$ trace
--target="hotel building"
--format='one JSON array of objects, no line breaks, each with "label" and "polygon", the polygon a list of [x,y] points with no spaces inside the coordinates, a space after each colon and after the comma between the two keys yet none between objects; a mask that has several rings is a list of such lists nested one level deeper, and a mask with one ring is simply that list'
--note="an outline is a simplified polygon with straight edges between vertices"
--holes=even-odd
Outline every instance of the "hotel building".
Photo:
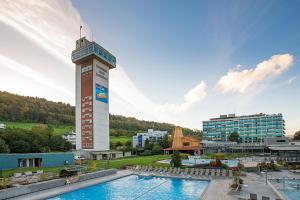
[{"label": "hotel building", "polygon": [[105,151],[109,150],[109,99],[108,95],[109,87],[109,70],[116,67],[116,58],[110,53],[98,44],[95,42],[90,42],[84,37],[76,41],[76,48],[72,53],[72,62],[75,63],[76,71],[76,150],[95,151]]},{"label": "hotel building", "polygon": [[231,133],[236,132],[240,135],[241,141],[246,143],[255,142],[264,142],[265,138],[270,137],[279,137],[284,136],[285,132],[285,122],[283,118],[282,114],[264,114],[262,113],[258,114],[241,116],[237,116],[234,114],[222,115],[218,118],[212,118],[208,121],[202,121],[203,129],[203,139],[210,141],[229,141],[229,137]]}]

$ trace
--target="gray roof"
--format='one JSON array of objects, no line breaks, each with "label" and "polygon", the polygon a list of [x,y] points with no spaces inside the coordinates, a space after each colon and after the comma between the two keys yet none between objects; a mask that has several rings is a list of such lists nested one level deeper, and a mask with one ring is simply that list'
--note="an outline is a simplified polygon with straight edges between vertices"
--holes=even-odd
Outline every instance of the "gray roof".
[{"label": "gray roof", "polygon": [[289,145],[291,146],[269,146],[269,149],[273,150],[282,151],[300,151],[300,146],[293,146]]}]

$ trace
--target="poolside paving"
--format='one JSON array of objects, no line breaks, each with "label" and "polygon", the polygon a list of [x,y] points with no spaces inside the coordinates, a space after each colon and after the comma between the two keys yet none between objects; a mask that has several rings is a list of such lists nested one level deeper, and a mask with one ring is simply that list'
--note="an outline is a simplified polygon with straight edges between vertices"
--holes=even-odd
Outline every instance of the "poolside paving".
[{"label": "poolside paving", "polygon": [[280,197],[273,191],[273,190],[270,186],[265,183],[265,176],[263,175],[258,175],[254,173],[246,173],[247,176],[241,178],[244,180],[244,186],[241,191],[235,192],[234,193],[230,192],[230,185],[232,181],[232,179],[212,179],[208,189],[207,190],[202,199],[205,200],[236,200],[240,197],[248,199],[250,197],[250,193],[252,193],[257,194],[258,198],[258,199],[262,199],[262,196],[270,197],[271,200],[273,200]]},{"label": "poolside paving", "polygon": [[229,188],[229,186],[232,181],[232,179],[214,179],[210,182],[209,186],[204,195],[202,198],[204,200],[236,200],[239,199],[235,196],[230,195],[228,194]]}]

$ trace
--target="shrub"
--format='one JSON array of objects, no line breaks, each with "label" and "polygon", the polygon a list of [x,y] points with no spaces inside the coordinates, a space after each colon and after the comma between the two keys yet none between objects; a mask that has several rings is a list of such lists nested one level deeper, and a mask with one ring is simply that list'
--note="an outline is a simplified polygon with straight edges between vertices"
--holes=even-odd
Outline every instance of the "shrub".
[{"label": "shrub", "polygon": [[157,144],[155,144],[152,149],[152,154],[154,155],[161,154],[163,149],[162,146],[161,146]]},{"label": "shrub", "polygon": [[176,152],[173,152],[171,162],[170,163],[172,167],[180,167],[181,165],[181,159],[180,155],[178,151],[174,151]]},{"label": "shrub", "polygon": [[146,150],[139,155],[144,156],[148,156],[152,155],[152,151],[150,150]]}]

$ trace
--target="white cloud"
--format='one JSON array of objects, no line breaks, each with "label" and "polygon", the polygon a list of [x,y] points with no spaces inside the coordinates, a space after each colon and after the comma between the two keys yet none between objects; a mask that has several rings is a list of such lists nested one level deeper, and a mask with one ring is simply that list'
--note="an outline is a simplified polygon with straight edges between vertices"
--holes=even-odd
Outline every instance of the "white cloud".
[{"label": "white cloud", "polygon": [[[0,54],[0,60],[1,66],[3,66],[17,73],[27,77],[35,81],[39,84],[41,84],[49,88],[55,89],[55,90],[65,94],[68,95],[72,95],[72,92],[56,84],[55,83],[55,82],[44,75],[33,70],[30,67],[26,66]],[[20,82],[15,81],[16,85],[16,87],[21,86],[19,83]]]},{"label": "white cloud", "polygon": [[[75,46],[75,41],[79,36],[79,26],[84,25],[83,34],[89,38],[90,32],[88,26],[84,23],[79,14],[70,1],[66,0],[45,0],[41,1],[29,0],[16,0],[12,1],[2,0],[0,3],[0,26],[10,27],[17,33],[21,34],[22,39],[26,40],[26,53],[36,50],[46,50],[46,53],[36,60],[22,57],[22,52],[18,54],[1,50],[0,55],[0,71],[0,75],[6,74],[5,79],[1,76],[2,83],[13,77],[18,77],[18,81],[10,80],[9,87],[2,85],[0,89],[5,89],[11,92],[15,92],[19,94],[36,96],[58,101],[67,99],[69,103],[74,104],[75,90],[61,80],[70,81],[64,77],[73,73],[75,77],[74,67],[71,62],[70,55]],[[144,92],[139,90],[137,86],[130,78],[121,66],[117,66],[117,68],[110,71],[110,110],[112,113],[135,117],[147,120],[171,122],[181,125],[186,125],[183,119],[178,118],[174,113],[184,112],[191,108],[191,106],[205,98],[206,94],[206,86],[203,81],[184,96],[184,102],[180,104],[171,104],[167,103],[162,105],[154,102],[146,96]],[[16,42],[12,42],[13,48],[18,52],[23,51],[24,46]],[[2,33],[8,40],[12,40],[13,36],[10,36],[9,32]],[[55,76],[49,74],[49,71],[58,72]],[[50,61],[49,65],[43,65],[44,60]],[[71,83],[73,88],[75,83]],[[62,68],[67,70],[60,70]]]},{"label": "white cloud", "polygon": [[291,66],[293,62],[293,56],[289,54],[283,54],[281,55],[273,55],[270,59],[257,64],[256,68],[249,69],[239,70],[239,68],[231,70],[225,75],[220,78],[216,86],[216,87],[221,93],[236,92],[244,93],[248,89],[254,86],[264,80],[272,76],[275,76],[281,74]]},{"label": "white cloud", "polygon": [[172,112],[177,113],[186,111],[194,104],[198,102],[199,102],[205,98],[207,94],[206,89],[207,88],[205,82],[203,81],[201,81],[197,86],[192,89],[186,94],[184,96],[184,102],[180,104],[171,104],[167,103],[161,106],[158,106],[158,109],[164,112]]},{"label": "white cloud", "polygon": [[16,0],[12,1],[8,0],[2,0],[0,3],[0,22],[7,24],[36,43],[36,44],[45,49],[50,53],[71,66],[70,53],[75,45],[75,40],[79,38],[79,29],[80,25],[84,25],[83,34],[88,36],[88,26],[84,24],[77,10],[75,9],[70,1],[66,0],[55,1],[49,0],[38,1],[34,0]]}]

